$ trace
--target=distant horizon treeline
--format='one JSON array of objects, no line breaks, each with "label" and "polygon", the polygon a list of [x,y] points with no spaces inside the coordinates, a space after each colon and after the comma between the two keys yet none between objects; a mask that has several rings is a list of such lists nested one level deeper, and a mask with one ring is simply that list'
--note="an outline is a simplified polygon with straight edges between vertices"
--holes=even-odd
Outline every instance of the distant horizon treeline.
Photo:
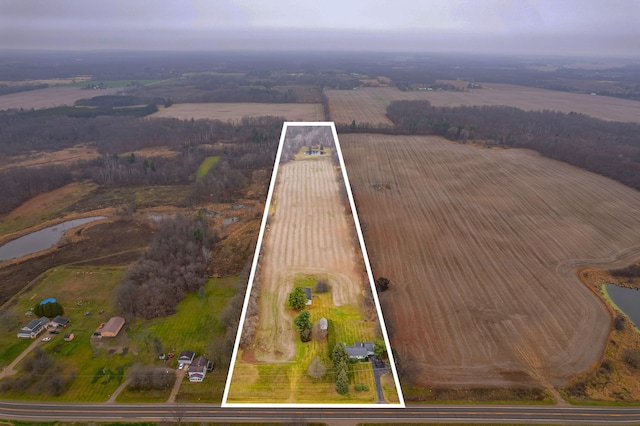
[{"label": "distant horizon treeline", "polygon": [[616,180],[630,187],[640,190],[640,124],[606,121],[573,112],[568,114],[549,110],[528,111],[506,106],[480,106],[434,107],[427,101],[398,101],[390,104],[386,113],[395,125],[391,128],[377,128],[364,123],[353,123],[349,126],[340,126],[339,131],[343,133],[368,132],[408,135],[439,135],[451,140],[464,142],[471,141],[491,146],[531,149],[546,157],[558,160]]}]

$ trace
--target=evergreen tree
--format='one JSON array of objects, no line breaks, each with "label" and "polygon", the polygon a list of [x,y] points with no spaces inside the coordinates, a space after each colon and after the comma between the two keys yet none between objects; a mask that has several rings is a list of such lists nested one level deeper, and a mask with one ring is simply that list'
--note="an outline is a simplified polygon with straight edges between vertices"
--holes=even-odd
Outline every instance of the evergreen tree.
[{"label": "evergreen tree", "polygon": [[306,305],[307,300],[305,290],[301,287],[296,287],[292,293],[290,293],[288,302],[290,307],[294,309],[299,310],[303,309]]},{"label": "evergreen tree", "polygon": [[340,394],[344,395],[344,394],[348,393],[348,386],[349,382],[347,374],[345,369],[341,369],[337,374],[336,381],[336,391]]}]

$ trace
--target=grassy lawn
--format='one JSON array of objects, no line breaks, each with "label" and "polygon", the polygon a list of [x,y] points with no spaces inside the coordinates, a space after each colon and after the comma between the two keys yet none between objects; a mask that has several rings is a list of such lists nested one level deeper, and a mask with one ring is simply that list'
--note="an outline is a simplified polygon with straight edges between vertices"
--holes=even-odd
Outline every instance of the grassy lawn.
[{"label": "grassy lawn", "polygon": [[[21,392],[13,390],[3,393],[2,398],[34,400],[81,401],[106,401],[125,379],[128,367],[136,363],[165,365],[157,359],[152,342],[156,336],[162,341],[167,351],[189,349],[196,351],[199,355],[206,352],[212,340],[224,334],[226,330],[216,317],[235,293],[234,285],[236,278],[212,279],[207,282],[203,295],[191,294],[179,305],[177,313],[173,316],[150,322],[141,320],[127,326],[116,338],[92,339],[92,335],[99,325],[117,313],[115,302],[115,291],[123,273],[123,269],[104,267],[59,267],[49,271],[41,283],[32,290],[24,294],[10,309],[18,319],[26,318],[23,314],[44,298],[53,297],[65,308],[65,315],[71,319],[70,325],[58,335],[46,335],[53,339],[49,342],[44,342],[39,346],[54,357],[54,370],[66,379],[67,385],[66,391],[58,397],[50,396],[45,390],[34,389],[34,385]],[[33,341],[26,339],[18,340],[15,335],[16,330],[0,332],[0,365],[7,365]],[[226,373],[213,371],[202,384],[207,393],[208,401],[220,401]],[[168,392],[150,392],[138,393],[126,391],[120,396],[127,401],[157,402],[166,400]],[[63,339],[63,333],[73,333],[75,338],[68,342]],[[191,391],[195,398],[202,398],[200,391]],[[20,378],[20,373],[13,378]]]},{"label": "grassy lawn", "polygon": [[[276,364],[253,364],[242,361],[242,352],[237,356],[228,402],[251,403],[263,402],[272,403],[375,403],[377,398],[373,371],[370,362],[360,362],[349,364],[349,376],[350,380],[349,393],[345,395],[338,394],[335,390],[335,379],[332,362],[329,357],[329,350],[327,340],[314,340],[303,344],[298,337],[296,344],[296,356],[291,362]],[[332,321],[335,325],[336,342],[343,342],[349,346],[358,341],[375,341],[374,323],[365,321],[358,306],[352,305],[335,306],[330,292],[322,294],[314,294],[313,305],[305,307],[311,314],[311,321],[315,322],[324,317]],[[314,357],[319,357],[327,368],[327,372],[323,377],[316,379],[307,374],[307,369]],[[300,276],[295,281],[295,286],[312,287],[317,280],[317,276]],[[355,384],[368,385],[369,391],[355,391]],[[290,309],[292,329],[294,327],[293,320],[298,313]]]},{"label": "grassy lawn", "polygon": [[210,156],[205,158],[198,168],[196,172],[196,178],[202,178],[207,175],[211,168],[219,162],[220,158],[219,156]]},{"label": "grassy lawn", "polygon": [[[179,305],[176,313],[172,316],[149,321],[138,320],[131,328],[130,334],[131,338],[139,343],[139,361],[148,364],[154,363],[172,368],[177,368],[177,357],[181,350],[191,350],[195,352],[196,356],[203,355],[210,358],[214,357],[212,344],[222,339],[226,332],[224,325],[218,320],[219,315],[236,292],[235,284],[237,277],[212,279],[206,283],[204,295],[198,294],[190,294]],[[220,402],[226,378],[226,368],[217,365],[212,372],[208,373],[204,382],[192,384],[186,380],[182,383],[177,400],[197,401],[199,397],[201,402]],[[168,363],[158,360],[156,354],[153,350],[153,341],[156,337],[161,341],[165,352],[174,352],[176,357]]]}]

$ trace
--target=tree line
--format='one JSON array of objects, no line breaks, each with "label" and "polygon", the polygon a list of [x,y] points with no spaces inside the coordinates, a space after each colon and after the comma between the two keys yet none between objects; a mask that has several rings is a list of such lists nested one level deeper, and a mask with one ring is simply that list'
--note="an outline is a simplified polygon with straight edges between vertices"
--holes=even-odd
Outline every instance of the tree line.
[{"label": "tree line", "polygon": [[[573,112],[567,114],[549,110],[527,111],[505,106],[490,106],[433,107],[428,101],[398,101],[388,105],[387,114],[394,124],[394,128],[389,130],[397,134],[434,134],[443,136],[451,140],[464,141],[472,140],[490,146],[499,146],[531,149],[549,158],[556,159],[616,180],[635,189],[640,189],[640,124],[606,121]],[[367,126],[363,126],[356,131],[364,131]]]}]

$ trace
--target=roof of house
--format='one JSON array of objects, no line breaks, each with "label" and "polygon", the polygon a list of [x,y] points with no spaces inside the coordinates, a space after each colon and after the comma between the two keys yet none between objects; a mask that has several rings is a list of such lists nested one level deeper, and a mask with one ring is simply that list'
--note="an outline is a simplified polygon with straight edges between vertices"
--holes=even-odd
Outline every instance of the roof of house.
[{"label": "roof of house", "polygon": [[49,320],[48,318],[44,316],[40,318],[36,318],[32,320],[25,326],[20,330],[22,331],[32,331],[45,325],[48,324]]},{"label": "roof of house", "polygon": [[206,367],[208,365],[209,361],[206,357],[202,356],[199,356],[193,360],[191,366],[202,366]]},{"label": "roof of house", "polygon": [[357,342],[352,346],[346,346],[345,348],[347,352],[350,357],[366,357],[374,353],[374,342]]},{"label": "roof of house", "polygon": [[311,300],[312,298],[312,292],[311,288],[307,287],[304,287],[304,289],[307,300]]},{"label": "roof of house", "polygon": [[188,373],[190,376],[194,374],[205,374],[206,366],[207,365],[197,365],[191,364],[188,369]]},{"label": "roof of house", "polygon": [[108,321],[100,331],[101,335],[107,337],[115,337],[123,327],[125,323],[125,319],[122,317],[111,317]]},{"label": "roof of house", "polygon": [[54,323],[61,325],[65,325],[69,323],[70,321],[69,319],[58,315],[51,321]]},{"label": "roof of house", "polygon": [[190,350],[183,350],[179,355],[178,360],[181,361],[187,360],[192,362],[195,356],[195,352]]}]

